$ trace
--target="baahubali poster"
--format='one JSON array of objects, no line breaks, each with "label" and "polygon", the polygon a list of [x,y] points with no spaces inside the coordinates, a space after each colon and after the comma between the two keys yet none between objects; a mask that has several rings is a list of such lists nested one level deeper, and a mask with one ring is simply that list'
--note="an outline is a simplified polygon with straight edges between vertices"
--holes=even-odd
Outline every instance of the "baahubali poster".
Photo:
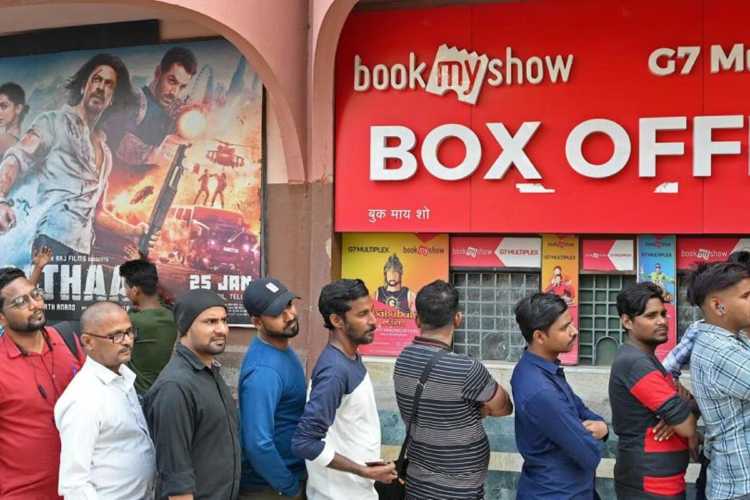
[{"label": "baahubali poster", "polygon": [[246,284],[260,274],[261,249],[262,127],[263,91],[259,78],[238,51],[224,40],[60,53],[0,60],[0,265],[17,266],[38,277],[38,286],[44,290],[50,320],[77,319],[86,305],[98,300],[125,301],[125,291],[117,267],[126,260],[142,257],[156,263],[165,295],[177,296],[193,288],[211,289],[227,298],[232,324],[249,322],[240,301]]}]

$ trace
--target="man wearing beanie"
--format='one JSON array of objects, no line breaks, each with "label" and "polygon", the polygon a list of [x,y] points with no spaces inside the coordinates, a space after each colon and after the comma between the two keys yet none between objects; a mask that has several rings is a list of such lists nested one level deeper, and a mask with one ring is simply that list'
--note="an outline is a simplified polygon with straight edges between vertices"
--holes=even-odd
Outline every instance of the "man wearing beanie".
[{"label": "man wearing beanie", "polygon": [[304,410],[306,393],[304,369],[298,357],[288,343],[300,332],[295,301],[298,297],[279,281],[270,277],[250,282],[244,293],[244,305],[258,331],[243,360],[239,381],[243,457],[248,465],[243,470],[241,486],[241,500],[303,499],[306,472],[304,460],[295,456],[291,450],[291,440]]},{"label": "man wearing beanie", "polygon": [[158,475],[157,499],[179,499],[234,500],[238,498],[241,463],[237,410],[229,389],[222,377],[215,356],[225,350],[228,333],[227,312],[224,300],[209,290],[191,290],[176,301],[174,314],[180,338],[173,356],[144,398],[144,409],[156,450],[156,458]]}]

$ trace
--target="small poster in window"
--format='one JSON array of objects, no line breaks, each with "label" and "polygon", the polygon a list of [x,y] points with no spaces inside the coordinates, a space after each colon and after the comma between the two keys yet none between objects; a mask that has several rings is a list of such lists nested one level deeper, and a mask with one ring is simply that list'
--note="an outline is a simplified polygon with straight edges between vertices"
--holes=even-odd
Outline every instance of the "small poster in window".
[{"label": "small poster in window", "polygon": [[415,300],[417,292],[425,285],[437,279],[448,280],[449,258],[449,240],[447,234],[371,233],[347,233],[343,235],[342,262],[342,278],[361,278],[367,286],[373,299],[373,307],[379,323],[373,343],[360,347],[359,352],[367,355],[396,356],[419,333],[415,321]]},{"label": "small poster in window", "polygon": [[[577,236],[567,235],[557,235],[545,234],[542,238],[542,261],[541,288],[544,293],[551,292],[559,296],[567,303],[574,325],[578,327],[579,252],[579,240]],[[574,365],[578,363],[578,337],[576,337],[570,351],[559,356],[561,363],[568,365]]]},{"label": "small poster in window", "polygon": [[639,236],[638,241],[638,282],[650,281],[661,287],[665,292],[664,296],[667,301],[666,307],[669,318],[669,329],[667,342],[658,346],[655,353],[658,360],[662,360],[676,344],[676,253],[676,236]]}]

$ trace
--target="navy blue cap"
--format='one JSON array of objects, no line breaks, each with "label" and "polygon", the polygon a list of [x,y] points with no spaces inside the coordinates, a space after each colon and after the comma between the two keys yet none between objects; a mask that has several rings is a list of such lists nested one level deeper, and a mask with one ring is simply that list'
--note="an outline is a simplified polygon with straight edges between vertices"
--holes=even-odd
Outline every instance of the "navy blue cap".
[{"label": "navy blue cap", "polygon": [[243,297],[243,304],[250,316],[277,316],[281,314],[291,300],[299,297],[288,289],[285,285],[278,280],[273,278],[262,278],[250,282],[244,292]]}]

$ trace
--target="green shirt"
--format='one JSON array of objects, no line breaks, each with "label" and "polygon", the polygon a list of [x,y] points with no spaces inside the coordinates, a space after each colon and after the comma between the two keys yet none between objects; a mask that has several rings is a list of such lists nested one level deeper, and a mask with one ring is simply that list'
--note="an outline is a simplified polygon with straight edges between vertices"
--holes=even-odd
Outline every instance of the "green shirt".
[{"label": "green shirt", "polygon": [[129,368],[135,372],[136,376],[135,387],[138,394],[142,395],[149,389],[171,357],[177,337],[177,330],[172,311],[163,307],[156,309],[150,309],[129,313],[130,320],[138,331],[138,336],[133,349],[131,360],[128,364]]}]

